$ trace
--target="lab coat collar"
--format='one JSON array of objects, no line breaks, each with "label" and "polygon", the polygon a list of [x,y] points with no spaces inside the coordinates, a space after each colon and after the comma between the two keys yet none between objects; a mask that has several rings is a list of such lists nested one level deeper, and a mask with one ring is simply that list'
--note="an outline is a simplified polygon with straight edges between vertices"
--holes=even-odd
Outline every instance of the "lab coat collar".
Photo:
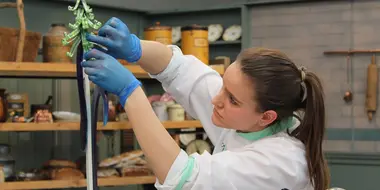
[{"label": "lab coat collar", "polygon": [[237,132],[237,134],[243,138],[251,141],[255,141],[263,138],[269,136],[273,135],[277,133],[289,129],[287,130],[292,131],[298,127],[300,123],[297,118],[298,117],[290,117],[287,119],[285,119],[282,121],[272,125],[260,131],[254,132],[245,133],[241,132]]}]

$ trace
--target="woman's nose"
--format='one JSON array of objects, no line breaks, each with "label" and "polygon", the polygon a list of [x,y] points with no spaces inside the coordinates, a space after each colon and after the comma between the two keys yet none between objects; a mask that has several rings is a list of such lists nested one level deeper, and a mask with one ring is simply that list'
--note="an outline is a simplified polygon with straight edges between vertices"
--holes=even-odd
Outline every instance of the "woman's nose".
[{"label": "woman's nose", "polygon": [[223,103],[221,95],[221,93],[219,93],[219,94],[215,96],[212,100],[212,104],[217,107],[220,108],[224,107],[223,106]]}]

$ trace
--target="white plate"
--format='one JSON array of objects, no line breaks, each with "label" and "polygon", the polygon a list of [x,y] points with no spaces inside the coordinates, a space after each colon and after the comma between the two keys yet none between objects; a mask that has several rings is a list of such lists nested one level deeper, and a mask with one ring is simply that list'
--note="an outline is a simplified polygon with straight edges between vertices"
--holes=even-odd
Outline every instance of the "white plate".
[{"label": "white plate", "polygon": [[52,113],[55,119],[57,120],[74,121],[80,121],[80,114],[71,112],[63,111],[55,111]]},{"label": "white plate", "polygon": [[241,36],[242,34],[242,30],[240,25],[233,25],[229,27],[225,30],[225,31],[223,35],[223,40],[228,41],[234,41],[238,40]]},{"label": "white plate", "polygon": [[210,42],[214,42],[219,39],[222,35],[223,31],[223,28],[221,24],[212,24],[208,26],[208,41]]},{"label": "white plate", "polygon": [[172,43],[174,44],[180,41],[181,37],[181,27],[179,26],[176,26],[172,27]]}]

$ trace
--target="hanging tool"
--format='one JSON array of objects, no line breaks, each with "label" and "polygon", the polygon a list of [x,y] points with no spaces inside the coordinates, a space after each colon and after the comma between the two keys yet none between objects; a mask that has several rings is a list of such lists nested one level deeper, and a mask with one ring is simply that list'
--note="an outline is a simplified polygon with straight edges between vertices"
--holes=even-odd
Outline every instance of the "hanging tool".
[{"label": "hanging tool", "polygon": [[103,123],[104,127],[107,123],[108,113],[108,105],[107,92],[96,85],[95,90],[93,94],[92,101],[90,95],[90,82],[81,65],[83,61],[83,55],[92,48],[94,44],[86,40],[86,35],[90,33],[89,29],[98,30],[102,24],[96,20],[91,8],[87,4],[85,0],[77,0],[74,7],[69,6],[68,10],[73,12],[76,16],[74,24],[69,23],[69,27],[74,30],[69,34],[65,33],[65,37],[62,41],[63,45],[67,45],[73,43],[71,50],[67,54],[67,56],[72,57],[76,53],[77,82],[78,86],[81,118],[80,123],[81,148],[86,152],[86,167],[87,189],[90,190],[98,190],[97,179],[97,148],[96,143],[97,121],[97,107],[100,96],[102,96],[104,104],[104,108],[103,112],[104,118]]},{"label": "hanging tool", "polygon": [[348,103],[352,101],[353,97],[353,96],[350,86],[350,79],[351,63],[350,65],[351,61],[350,55],[347,55],[346,60],[346,80],[348,81],[346,81],[348,88],[346,92],[345,93],[343,98],[346,103]]},{"label": "hanging tool", "polygon": [[378,74],[378,70],[375,58],[375,55],[372,55],[372,57],[371,64],[368,65],[367,72],[367,84],[366,103],[366,107],[367,111],[368,119],[371,120],[373,119],[373,115],[376,111],[377,103],[377,98]]}]

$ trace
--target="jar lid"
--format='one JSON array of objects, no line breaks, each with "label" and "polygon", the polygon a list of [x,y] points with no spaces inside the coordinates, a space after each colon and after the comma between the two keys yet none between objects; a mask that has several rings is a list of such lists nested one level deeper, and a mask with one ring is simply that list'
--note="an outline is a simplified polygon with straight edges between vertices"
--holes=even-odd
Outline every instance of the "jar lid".
[{"label": "jar lid", "polygon": [[43,104],[32,104],[31,107],[33,109],[50,109],[51,107],[51,105]]},{"label": "jar lid", "polygon": [[63,23],[54,23],[50,25],[52,26],[50,27],[62,26],[63,27],[67,26]]},{"label": "jar lid", "polygon": [[160,22],[156,22],[154,26],[150,26],[145,28],[144,31],[159,30],[167,30],[171,31],[172,29],[172,27],[168,26],[162,26],[161,27]]},{"label": "jar lid", "polygon": [[184,108],[179,104],[173,104],[168,107],[170,108]]},{"label": "jar lid", "polygon": [[195,24],[191,25],[181,27],[181,31],[196,30],[203,30],[208,31],[208,27],[206,26],[199,25]]},{"label": "jar lid", "polygon": [[165,106],[166,105],[165,102],[161,101],[154,101],[153,103],[152,101],[152,106]]}]

